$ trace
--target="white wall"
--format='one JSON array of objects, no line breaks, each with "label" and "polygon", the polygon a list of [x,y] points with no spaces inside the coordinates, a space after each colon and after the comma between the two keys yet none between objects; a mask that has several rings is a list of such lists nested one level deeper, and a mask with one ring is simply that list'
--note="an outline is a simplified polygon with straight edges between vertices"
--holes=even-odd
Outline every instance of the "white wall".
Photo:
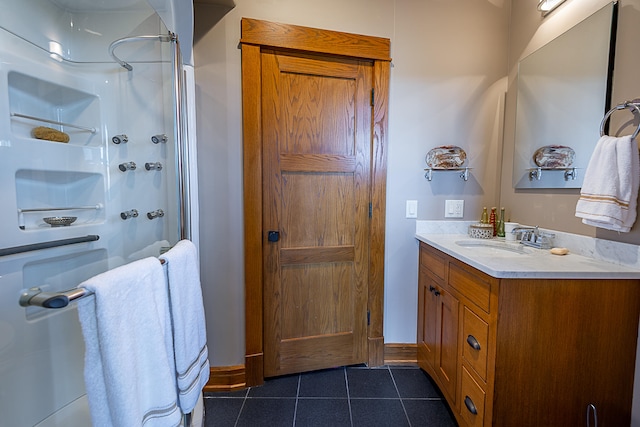
[{"label": "white wall", "polygon": [[[414,238],[415,220],[404,219],[406,199],[419,200],[419,219],[442,219],[444,214],[444,199],[465,199],[465,219],[477,218],[483,205],[495,206],[498,199],[501,130],[507,65],[508,2],[502,0],[480,1],[475,0],[437,1],[411,0],[326,0],[236,0],[236,7],[209,29],[217,10],[196,3],[196,42],[195,51],[198,121],[202,274],[212,366],[226,366],[244,363],[244,313],[242,195],[241,70],[239,49],[240,19],[246,17],[390,38],[392,54],[387,202],[387,219],[384,330],[386,342],[415,342],[417,301],[417,244]],[[467,152],[473,169],[471,178],[465,183],[455,175],[437,175],[430,184],[424,178],[424,156],[430,148],[445,144],[461,145]]]}]

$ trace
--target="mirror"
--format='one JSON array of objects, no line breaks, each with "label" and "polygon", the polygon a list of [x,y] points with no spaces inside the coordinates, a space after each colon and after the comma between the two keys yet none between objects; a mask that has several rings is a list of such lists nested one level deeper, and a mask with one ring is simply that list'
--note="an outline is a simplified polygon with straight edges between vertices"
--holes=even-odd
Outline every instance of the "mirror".
[{"label": "mirror", "polygon": [[537,188],[581,188],[584,172],[600,135],[600,124],[611,102],[610,97],[614,47],[617,7],[617,2],[612,2],[558,37],[520,61],[518,70],[515,143],[513,169],[513,186],[518,189]]}]

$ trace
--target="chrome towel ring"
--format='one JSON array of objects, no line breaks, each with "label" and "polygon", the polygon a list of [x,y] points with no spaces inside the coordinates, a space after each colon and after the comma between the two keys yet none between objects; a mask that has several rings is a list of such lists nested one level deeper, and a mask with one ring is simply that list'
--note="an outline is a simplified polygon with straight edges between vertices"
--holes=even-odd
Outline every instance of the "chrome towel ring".
[{"label": "chrome towel ring", "polygon": [[[632,112],[637,112],[640,117],[640,108],[639,106],[640,100],[635,100],[633,101],[627,101],[612,108],[606,113],[601,123],[600,130],[600,137],[605,135],[604,131],[605,125],[607,121],[614,111],[626,109],[632,109]],[[640,132],[640,124],[632,135],[632,139],[636,138]]]}]

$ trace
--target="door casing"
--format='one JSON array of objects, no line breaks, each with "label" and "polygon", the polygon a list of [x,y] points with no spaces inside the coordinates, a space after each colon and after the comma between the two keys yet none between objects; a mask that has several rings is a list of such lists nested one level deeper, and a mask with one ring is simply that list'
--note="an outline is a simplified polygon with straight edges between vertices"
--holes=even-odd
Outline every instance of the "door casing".
[{"label": "door casing", "polygon": [[364,59],[373,61],[373,94],[370,210],[371,214],[369,233],[370,250],[369,261],[368,303],[369,321],[367,336],[368,344],[368,366],[381,366],[384,362],[383,312],[384,275],[384,256],[386,193],[386,168],[390,58],[390,39],[242,18],[241,23],[242,74],[243,123],[243,168],[245,303],[245,379],[247,387],[264,383],[263,358],[263,254],[262,245],[265,234],[263,227],[262,151],[261,62],[260,57],[262,48],[276,48]]}]

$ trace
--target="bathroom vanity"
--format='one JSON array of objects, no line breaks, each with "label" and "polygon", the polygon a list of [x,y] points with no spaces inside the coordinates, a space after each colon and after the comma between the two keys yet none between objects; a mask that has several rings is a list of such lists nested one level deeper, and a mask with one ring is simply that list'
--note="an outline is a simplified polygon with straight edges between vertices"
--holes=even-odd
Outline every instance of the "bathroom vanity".
[{"label": "bathroom vanity", "polygon": [[420,243],[417,341],[419,365],[439,386],[460,426],[621,426],[630,424],[640,304],[640,270],[595,260],[580,255],[554,256],[548,251],[522,247],[516,243],[481,241],[463,236],[417,234]]}]

